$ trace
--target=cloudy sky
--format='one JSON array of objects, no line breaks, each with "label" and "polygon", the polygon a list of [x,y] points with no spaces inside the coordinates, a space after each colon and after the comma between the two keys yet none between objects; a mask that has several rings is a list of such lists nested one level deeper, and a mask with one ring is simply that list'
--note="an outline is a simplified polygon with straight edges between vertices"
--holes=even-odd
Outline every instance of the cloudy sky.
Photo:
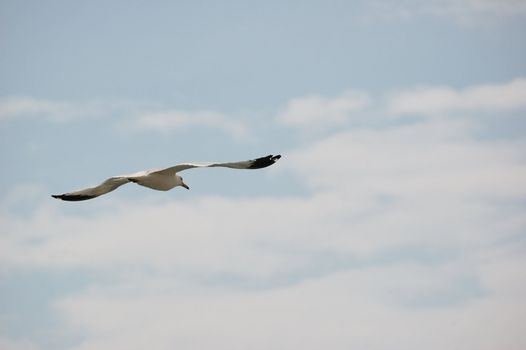
[{"label": "cloudy sky", "polygon": [[[223,1],[4,1],[0,1],[0,300],[0,348],[12,350],[169,349],[517,349],[526,348],[526,112],[526,0]],[[74,203],[56,201],[49,196],[98,183],[109,176],[192,161],[237,161],[270,154],[284,155],[275,166],[257,171],[236,171],[229,169],[193,169],[183,174],[192,191],[156,192],[131,184],[96,200]]]}]

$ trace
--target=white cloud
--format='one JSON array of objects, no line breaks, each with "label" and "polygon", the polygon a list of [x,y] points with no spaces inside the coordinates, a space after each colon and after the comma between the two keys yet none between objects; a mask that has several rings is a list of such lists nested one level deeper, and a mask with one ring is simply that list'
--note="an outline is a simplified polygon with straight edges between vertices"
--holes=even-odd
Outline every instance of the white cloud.
[{"label": "white cloud", "polygon": [[434,115],[457,113],[498,112],[502,111],[507,112],[526,108],[526,79],[520,78],[503,84],[481,85],[468,87],[462,90],[455,90],[448,87],[424,87],[411,90],[402,91],[391,95],[388,101],[388,111],[393,114]]},{"label": "white cloud", "polygon": [[417,16],[424,16],[428,15],[442,17],[451,18],[461,24],[468,25],[487,23],[517,17],[521,17],[526,15],[526,2],[523,0],[431,0],[427,1],[409,0],[375,0],[369,5],[374,12],[383,17],[394,18],[409,18]]},{"label": "white cloud", "polygon": [[284,110],[278,114],[277,120],[282,125],[295,127],[301,130],[310,132],[331,130],[335,128],[346,129],[350,126],[377,126],[388,120],[390,116],[405,116],[410,115],[417,116],[458,118],[459,116],[470,117],[494,115],[495,116],[508,115],[526,110],[526,79],[518,78],[508,82],[493,84],[485,84],[469,86],[462,89],[456,89],[446,86],[428,86],[398,90],[387,95],[381,102],[377,98],[377,103],[373,104],[371,97],[364,93],[356,93],[348,92],[336,97],[306,96],[291,99]]},{"label": "white cloud", "polygon": [[347,125],[357,113],[366,108],[370,103],[370,99],[366,94],[358,92],[349,91],[339,96],[331,98],[315,95],[291,99],[287,104],[283,111],[278,116],[278,121],[284,125],[300,128],[308,131],[323,130]]},{"label": "white cloud", "polygon": [[[210,111],[186,111],[121,101],[106,102],[102,101],[77,102],[59,101],[29,97],[7,97],[0,100],[0,122],[24,119],[33,119],[51,122],[69,122],[91,118],[99,118],[129,121],[125,123],[111,124],[122,130],[138,129],[145,130],[152,130],[158,132],[168,132],[186,130],[190,128],[209,128],[222,130],[228,134],[238,138],[245,138],[249,135],[248,127],[240,120],[218,112]],[[122,125],[127,125],[123,129]]]},{"label": "white cloud", "polygon": [[132,114],[134,110],[150,107],[146,105],[141,106],[132,102],[122,101],[105,101],[101,100],[81,101],[65,101],[31,97],[32,96],[8,96],[0,99],[0,122],[6,122],[16,120],[38,120],[55,123],[70,122],[81,120],[99,118],[120,118]]},{"label": "white cloud", "polygon": [[41,349],[35,343],[30,340],[26,339],[22,340],[18,339],[14,339],[3,337],[0,334],[0,349],[13,350],[34,350]]},{"label": "white cloud", "polygon": [[163,132],[165,131],[184,130],[193,127],[209,128],[221,130],[236,137],[246,137],[248,134],[248,128],[240,121],[229,117],[221,113],[209,111],[199,111],[193,112],[173,110],[168,110],[164,111],[158,112],[141,113],[136,120],[136,128],[152,130]]},{"label": "white cloud", "polygon": [[71,118],[77,114],[76,108],[70,103],[53,101],[44,99],[40,99],[29,97],[8,97],[0,99],[0,121],[4,121],[21,118],[40,118],[55,121],[64,121]]},{"label": "white cloud", "polygon": [[[447,288],[457,289],[466,267],[460,264],[444,268],[433,266],[422,267],[411,264],[394,264],[387,267],[373,267],[340,272],[281,288],[247,291],[236,291],[214,288],[192,293],[183,290],[177,282],[154,283],[144,288],[144,281],[132,281],[114,288],[95,288],[61,301],[55,306],[75,330],[86,334],[85,340],[72,349],[142,349],[149,346],[158,349],[180,348],[250,349],[318,349],[326,347],[333,349],[365,348],[370,349],[420,349],[424,343],[429,350],[459,347],[463,349],[520,349],[526,339],[521,327],[524,317],[521,311],[525,305],[523,296],[504,300],[493,297],[474,297],[454,305],[417,307],[419,303],[450,293]],[[406,302],[402,304],[394,301],[400,297]]]},{"label": "white cloud", "polygon": [[526,167],[522,162],[524,141],[479,142],[468,136],[473,128],[470,123],[432,120],[427,122],[401,126],[390,129],[359,129],[340,132],[313,143],[309,147],[287,154],[287,162],[281,165],[301,175],[313,189],[319,189],[340,191],[350,191],[357,194],[374,192],[392,195],[406,195],[426,193],[435,193],[453,195],[475,194],[482,195],[519,195],[526,192],[526,185],[519,179],[525,175]]}]

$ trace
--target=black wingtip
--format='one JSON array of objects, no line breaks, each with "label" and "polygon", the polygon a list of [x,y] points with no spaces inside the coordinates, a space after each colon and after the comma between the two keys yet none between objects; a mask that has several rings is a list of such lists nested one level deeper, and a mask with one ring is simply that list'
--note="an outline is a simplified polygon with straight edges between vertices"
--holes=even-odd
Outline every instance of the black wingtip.
[{"label": "black wingtip", "polygon": [[60,195],[50,195],[54,198],[66,201],[82,201],[91,199],[96,197],[98,196],[82,195],[71,195],[64,194]]},{"label": "black wingtip", "polygon": [[281,155],[268,155],[268,156],[255,159],[249,168],[250,169],[258,169],[267,167],[273,164],[279,159],[281,158]]}]

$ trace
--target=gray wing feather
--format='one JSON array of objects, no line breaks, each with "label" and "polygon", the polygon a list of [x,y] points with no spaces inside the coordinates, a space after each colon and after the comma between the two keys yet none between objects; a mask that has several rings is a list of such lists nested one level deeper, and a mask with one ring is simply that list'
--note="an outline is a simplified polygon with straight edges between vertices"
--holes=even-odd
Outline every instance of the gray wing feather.
[{"label": "gray wing feather", "polygon": [[152,172],[163,174],[174,174],[180,172],[184,170],[195,168],[212,167],[223,167],[237,169],[258,169],[262,168],[267,167],[273,164],[279,159],[281,158],[281,155],[269,155],[267,156],[258,158],[250,160],[234,162],[218,163],[186,163],[180,164],[167,168],[159,170]]},{"label": "gray wing feather", "polygon": [[68,201],[79,201],[91,199],[110,192],[123,185],[130,181],[127,177],[117,176],[118,177],[113,177],[106,180],[102,183],[97,186],[84,189],[72,192],[65,193],[60,195],[52,195],[52,197],[63,200]]}]

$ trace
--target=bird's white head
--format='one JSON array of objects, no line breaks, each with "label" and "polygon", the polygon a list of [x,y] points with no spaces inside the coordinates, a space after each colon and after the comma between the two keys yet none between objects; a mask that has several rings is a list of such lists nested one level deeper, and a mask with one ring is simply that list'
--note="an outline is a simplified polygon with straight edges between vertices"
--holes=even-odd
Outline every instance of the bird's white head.
[{"label": "bird's white head", "polygon": [[180,176],[176,174],[175,176],[176,178],[176,184],[177,182],[176,186],[181,186],[187,189],[188,190],[190,189],[188,185],[184,183],[183,178]]}]

